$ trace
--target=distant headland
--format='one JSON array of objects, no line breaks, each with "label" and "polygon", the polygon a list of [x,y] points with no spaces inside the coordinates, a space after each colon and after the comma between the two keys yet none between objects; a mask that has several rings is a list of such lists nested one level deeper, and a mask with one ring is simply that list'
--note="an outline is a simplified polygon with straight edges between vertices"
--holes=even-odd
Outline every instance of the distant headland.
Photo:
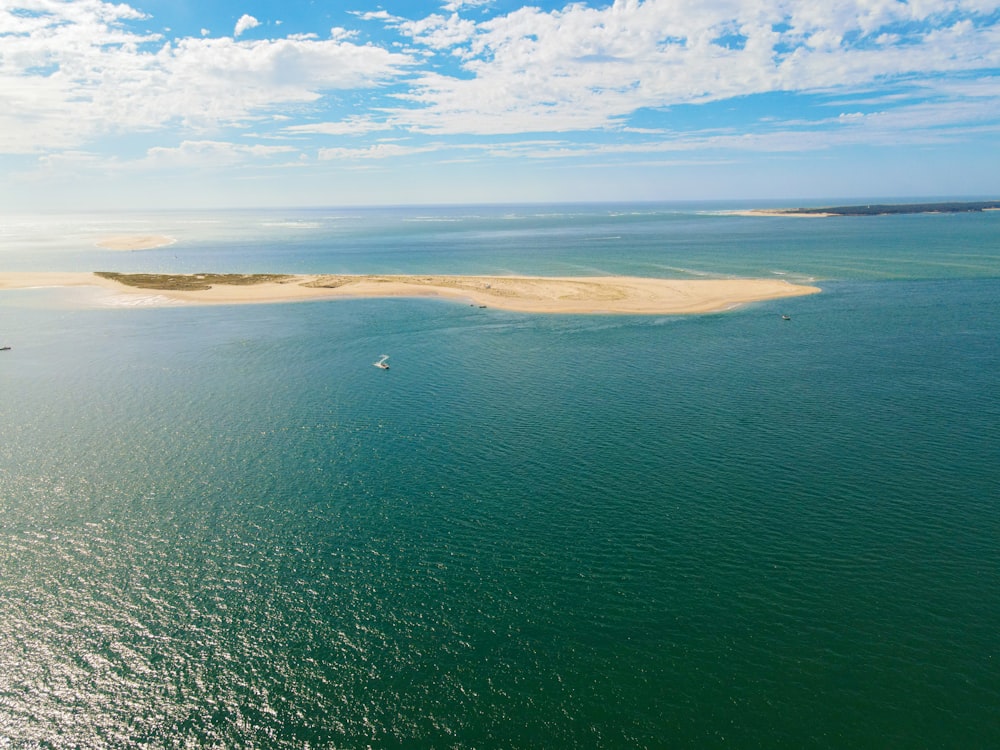
[{"label": "distant headland", "polygon": [[782,209],[756,209],[734,212],[739,215],[758,216],[791,216],[814,217],[849,216],[863,216],[940,213],[964,213],[1000,210],[1000,201],[978,201],[976,202],[943,202],[900,204],[873,204],[819,207],[805,207]]}]

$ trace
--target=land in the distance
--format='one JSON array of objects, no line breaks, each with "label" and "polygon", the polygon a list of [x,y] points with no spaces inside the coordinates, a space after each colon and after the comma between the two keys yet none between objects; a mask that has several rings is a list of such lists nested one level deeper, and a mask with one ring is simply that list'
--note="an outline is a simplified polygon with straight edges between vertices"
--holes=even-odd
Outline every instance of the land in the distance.
[{"label": "land in the distance", "polygon": [[96,243],[97,247],[109,250],[127,251],[155,249],[173,244],[175,240],[171,237],[162,235],[122,235],[103,238]]},{"label": "land in the distance", "polygon": [[774,279],[664,279],[617,276],[599,277],[555,277],[406,275],[183,274],[59,273],[9,273],[0,273],[0,289],[63,286],[100,286],[113,291],[123,304],[228,304],[281,302],[358,297],[431,297],[461,301],[477,306],[535,313],[594,314],[675,314],[715,312],[747,303],[818,293],[820,288]]},{"label": "land in the distance", "polygon": [[754,209],[736,212],[741,215],[762,216],[806,216],[819,217],[842,216],[862,216],[931,213],[964,213],[1000,210],[1000,201],[979,201],[977,202],[944,202],[901,204],[874,204],[820,207],[805,207],[782,209]]}]

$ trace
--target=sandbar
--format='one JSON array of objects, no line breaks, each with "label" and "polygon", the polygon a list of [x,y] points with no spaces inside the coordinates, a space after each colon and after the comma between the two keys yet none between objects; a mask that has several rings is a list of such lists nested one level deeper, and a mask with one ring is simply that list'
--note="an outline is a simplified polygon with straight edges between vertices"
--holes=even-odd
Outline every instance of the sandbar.
[{"label": "sandbar", "polygon": [[122,285],[100,277],[96,274],[87,272],[0,272],[0,290],[29,289],[35,289],[61,287],[90,287],[97,286],[118,291],[122,290]]},{"label": "sandbar", "polygon": [[95,244],[102,249],[124,251],[149,250],[174,244],[176,240],[171,237],[163,235],[123,235],[107,237],[100,240]]},{"label": "sandbar", "polygon": [[[271,303],[344,298],[430,297],[462,302],[475,306],[530,313],[593,314],[689,314],[721,311],[747,303],[818,293],[819,287],[794,284],[778,279],[669,279],[616,276],[594,277],[455,276],[447,275],[230,275],[231,283],[215,283],[212,275],[147,275],[75,273],[11,273],[0,273],[0,289],[63,286],[99,286],[114,292],[121,305],[130,305],[129,298],[151,304],[231,304]],[[207,288],[185,289],[193,281],[204,281]],[[135,282],[141,277],[141,288],[120,281]]]},{"label": "sandbar", "polygon": [[811,217],[834,217],[849,216],[853,217],[916,214],[935,214],[976,213],[1000,209],[1000,201],[944,201],[946,202],[886,204],[873,203],[869,204],[782,209],[778,208],[741,210],[725,212],[732,215],[751,216]]},{"label": "sandbar", "polygon": [[807,212],[795,209],[749,209],[745,210],[735,210],[722,212],[728,215],[758,217],[789,217],[812,218],[820,218],[836,216],[837,214],[828,212],[816,211]]}]

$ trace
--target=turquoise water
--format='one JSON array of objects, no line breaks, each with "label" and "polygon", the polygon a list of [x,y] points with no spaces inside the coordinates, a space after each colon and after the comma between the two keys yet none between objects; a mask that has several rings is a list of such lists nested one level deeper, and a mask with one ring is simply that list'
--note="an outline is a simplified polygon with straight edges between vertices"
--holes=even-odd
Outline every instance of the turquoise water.
[{"label": "turquoise water", "polygon": [[[63,218],[55,235],[40,238],[25,219],[10,224],[0,259],[5,269],[235,270],[781,276],[818,282],[824,293],[703,316],[531,316],[428,300],[367,300],[208,308],[122,309],[84,294],[37,290],[0,293],[0,384],[0,742],[15,747],[591,747],[986,748],[999,746],[1000,576],[1000,214],[812,220],[746,219],[688,207],[638,206],[277,212],[264,215],[167,215],[110,220]],[[147,253],[105,254],[87,244],[91,234],[121,227],[168,228],[181,242]],[[381,352],[391,354],[389,373],[370,367]]]}]

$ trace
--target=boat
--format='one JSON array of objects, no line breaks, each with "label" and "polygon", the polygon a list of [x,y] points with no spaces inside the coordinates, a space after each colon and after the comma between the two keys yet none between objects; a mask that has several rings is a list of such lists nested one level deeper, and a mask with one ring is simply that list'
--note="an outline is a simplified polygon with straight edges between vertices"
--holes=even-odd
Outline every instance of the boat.
[{"label": "boat", "polygon": [[11,350],[12,347],[10,346],[2,346],[1,348],[0,346],[0,351],[7,351]]},{"label": "boat", "polygon": [[387,355],[381,355],[380,359],[377,362],[373,363],[374,366],[384,370],[388,370],[389,366],[385,361],[390,357]]},{"label": "boat", "polygon": [[790,321],[791,320],[790,316],[786,315],[781,315],[782,319],[786,321]]}]

